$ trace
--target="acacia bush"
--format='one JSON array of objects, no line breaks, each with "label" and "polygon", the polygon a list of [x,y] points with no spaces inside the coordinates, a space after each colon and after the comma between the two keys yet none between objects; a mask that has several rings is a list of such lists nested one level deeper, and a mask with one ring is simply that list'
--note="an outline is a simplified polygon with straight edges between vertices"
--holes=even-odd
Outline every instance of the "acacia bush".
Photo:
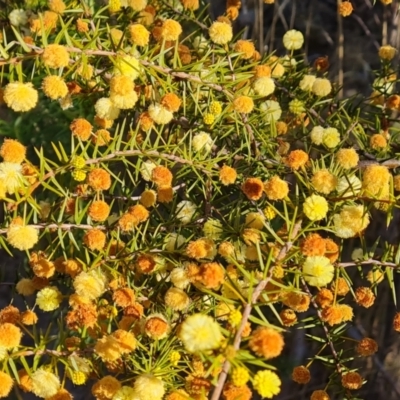
[{"label": "acacia bush", "polygon": [[[280,363],[286,339],[296,329],[313,330],[308,336],[319,348],[313,356],[294,368],[291,379],[301,386],[311,381],[311,364],[330,370],[329,382],[316,382],[311,400],[354,399],[364,383],[362,370],[353,369],[353,359],[373,355],[379,348],[374,338],[366,337],[350,345],[346,332],[356,314],[379,299],[379,284],[387,280],[395,296],[395,274],[400,256],[399,246],[388,242],[368,244],[364,234],[376,209],[390,222],[399,200],[400,180],[396,150],[399,144],[399,130],[395,120],[400,104],[400,96],[396,94],[395,49],[387,44],[378,51],[381,65],[368,98],[337,98],[341,89],[327,78],[328,59],[319,57],[312,66],[304,62],[302,32],[289,29],[282,38],[287,54],[260,54],[253,43],[234,35],[231,23],[238,17],[240,1],[228,0],[225,14],[211,22],[207,4],[197,0],[164,1],[112,0],[108,4],[72,0],[10,1],[0,14],[3,25],[0,52],[2,102],[14,113],[2,127],[2,135],[19,139],[5,138],[0,149],[0,195],[4,212],[0,244],[10,255],[23,252],[27,262],[18,269],[18,280],[12,284],[14,299],[22,297],[24,309],[12,303],[0,311],[0,398],[31,392],[42,399],[72,399],[72,386],[89,385],[96,400],[154,400],[274,398],[282,391]],[[342,255],[348,238],[357,238],[358,247],[353,253],[351,262],[343,261]],[[364,279],[364,286],[355,285],[348,272],[352,268]],[[337,10],[344,18],[351,13],[351,4],[343,1]],[[400,331],[400,314],[392,315],[394,330]]]}]

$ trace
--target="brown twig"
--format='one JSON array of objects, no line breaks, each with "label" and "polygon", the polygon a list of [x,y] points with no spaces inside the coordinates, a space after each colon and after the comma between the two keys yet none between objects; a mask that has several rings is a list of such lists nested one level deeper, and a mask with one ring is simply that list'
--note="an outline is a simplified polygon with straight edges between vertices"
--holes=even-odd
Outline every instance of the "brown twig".
[{"label": "brown twig", "polygon": [[331,337],[328,329],[326,325],[323,321],[321,312],[310,291],[304,279],[305,278],[301,278],[302,284],[305,291],[310,297],[311,299],[311,303],[315,309],[317,313],[318,319],[319,319],[329,346],[331,350],[332,355],[335,361],[336,368],[340,376],[341,374],[342,376],[342,370],[337,352],[331,339]]},{"label": "brown twig", "polygon": [[[267,277],[258,283],[252,295],[250,303],[245,304],[240,325],[235,335],[233,345],[234,349],[237,351],[240,347],[242,337],[242,333],[250,316],[254,304],[271,279],[274,267],[271,267]],[[230,361],[226,360],[224,363],[216,385],[210,400],[219,400],[231,365]],[[281,250],[276,260],[279,261],[283,259],[292,247],[293,242],[289,240]],[[292,240],[296,237],[301,227],[302,221],[300,220],[294,226],[292,234]]]}]

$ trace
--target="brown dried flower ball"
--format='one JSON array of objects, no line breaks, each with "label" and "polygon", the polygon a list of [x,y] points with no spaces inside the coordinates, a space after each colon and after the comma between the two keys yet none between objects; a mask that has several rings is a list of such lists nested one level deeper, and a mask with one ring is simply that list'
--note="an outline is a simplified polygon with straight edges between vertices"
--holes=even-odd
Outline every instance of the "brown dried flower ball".
[{"label": "brown dried flower ball", "polygon": [[359,341],[356,347],[356,351],[359,355],[364,356],[368,356],[372,355],[378,351],[378,345],[376,341],[372,339],[367,337],[368,338],[364,338]]},{"label": "brown dried flower ball", "polygon": [[293,369],[292,374],[292,380],[297,383],[301,384],[305,384],[309,382],[311,378],[311,376],[310,372],[308,368],[304,366],[298,366]]},{"label": "brown dried flower ball", "polygon": [[363,384],[363,380],[360,374],[356,372],[349,372],[341,376],[342,377],[341,381],[343,387],[350,390],[355,390],[359,389],[362,385]]}]

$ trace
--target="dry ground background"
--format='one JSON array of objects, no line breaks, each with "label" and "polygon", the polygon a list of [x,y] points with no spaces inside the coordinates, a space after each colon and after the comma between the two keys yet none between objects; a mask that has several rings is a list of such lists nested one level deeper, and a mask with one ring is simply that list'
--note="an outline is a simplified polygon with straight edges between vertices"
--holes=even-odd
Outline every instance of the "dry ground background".
[{"label": "dry ground background", "polygon": [[[340,21],[337,15],[337,5],[335,0],[277,0],[271,5],[265,5],[262,0],[243,0],[241,13],[235,24],[236,32],[243,32],[243,38],[256,40],[260,52],[267,53],[274,49],[283,54],[281,39],[285,31],[293,27],[305,33],[306,56],[309,63],[319,56],[328,56],[331,64],[329,72],[331,80],[345,84],[344,96],[359,94],[367,95],[371,92],[370,85],[374,78],[373,71],[379,67],[377,52],[380,45],[388,43],[399,49],[399,17],[397,13],[398,2],[394,0],[392,5],[384,7],[378,2],[374,7],[371,0],[351,0],[355,10],[353,15]],[[391,323],[392,317],[396,311],[389,286],[383,282],[379,287],[378,301],[371,309],[362,310],[355,305],[356,318],[347,332],[349,338],[358,339],[366,335],[378,341],[379,351],[375,356],[354,361],[354,366],[360,366],[363,376],[369,380],[358,393],[358,397],[367,400],[391,400],[400,399],[400,340],[398,334],[392,330]],[[278,400],[307,400],[313,390],[323,388],[328,381],[328,371],[316,362],[311,366],[312,378],[310,384],[302,387],[291,382],[290,373],[294,366],[306,363],[308,358],[316,353],[316,344],[307,338],[308,333],[324,336],[315,329],[298,329],[286,336],[286,352],[277,365],[283,380],[283,390]],[[18,138],[28,145],[47,144],[50,138],[65,141],[69,121],[76,115],[69,111],[63,114],[54,111],[50,105],[47,109],[38,110],[26,120],[22,116],[11,115],[0,105],[0,134]],[[13,297],[15,306],[24,307],[24,300],[15,295],[12,285],[27,265],[21,253],[12,258],[0,249],[0,307],[8,305]],[[400,218],[397,214],[387,230],[384,217],[376,213],[366,235],[371,244],[378,238],[395,243],[399,242]],[[90,386],[94,383],[90,381],[87,387],[73,389],[75,399],[91,399]],[[221,15],[225,8],[225,1],[210,0],[210,12],[215,16]],[[357,240],[349,240],[342,261],[348,260],[353,248],[357,246]],[[363,282],[355,268],[351,273],[356,285]],[[30,135],[20,128],[22,124],[31,126]],[[399,295],[400,280],[396,277],[396,290]],[[10,399],[19,398],[32,399],[36,396],[17,397],[13,395]]]}]

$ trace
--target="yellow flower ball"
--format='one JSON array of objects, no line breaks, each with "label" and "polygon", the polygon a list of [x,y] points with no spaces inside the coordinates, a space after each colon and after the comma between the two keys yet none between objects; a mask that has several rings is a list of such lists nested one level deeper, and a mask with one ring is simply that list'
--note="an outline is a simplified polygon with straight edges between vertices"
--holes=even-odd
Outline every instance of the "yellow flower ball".
[{"label": "yellow flower ball", "polygon": [[117,119],[120,113],[120,109],[116,107],[113,103],[110,98],[106,98],[105,97],[98,99],[94,107],[97,115],[99,117],[108,120],[113,120]]},{"label": "yellow flower ball", "polygon": [[316,95],[320,97],[324,97],[330,94],[332,90],[332,86],[329,80],[325,78],[316,78],[313,84],[312,88],[312,92]]},{"label": "yellow flower ball", "polygon": [[245,114],[249,113],[253,110],[254,106],[254,102],[253,102],[252,98],[251,98],[247,96],[238,96],[233,102],[233,104],[234,110],[240,113],[245,113]]},{"label": "yellow flower ball", "polygon": [[323,197],[318,195],[313,194],[305,199],[303,206],[303,210],[305,215],[312,221],[318,221],[326,217],[328,210],[328,204],[327,200]]},{"label": "yellow flower ball", "polygon": [[44,94],[48,97],[53,100],[58,100],[56,99],[64,98],[68,93],[68,88],[64,80],[60,77],[55,75],[51,75],[44,78],[42,83],[42,87]]},{"label": "yellow flower ball", "polygon": [[10,245],[22,251],[31,249],[38,241],[39,237],[39,233],[38,229],[28,225],[27,226],[14,224],[11,224],[7,231],[7,240]]},{"label": "yellow flower ball", "polygon": [[292,50],[296,50],[300,49],[303,45],[304,41],[304,38],[303,34],[299,31],[293,29],[286,32],[283,37],[283,43],[285,48],[290,51]]},{"label": "yellow flower ball", "polygon": [[137,377],[134,384],[134,394],[141,400],[161,400],[165,393],[164,382],[160,379],[150,374],[142,374]]},{"label": "yellow flower ball", "polygon": [[44,398],[48,398],[55,395],[58,391],[61,385],[58,377],[54,374],[42,368],[40,368],[31,374],[32,387],[32,391],[36,396]]},{"label": "yellow flower ball", "polygon": [[255,375],[253,381],[253,386],[256,391],[260,395],[264,398],[270,399],[277,395],[280,391],[281,381],[277,374],[269,370],[259,370]]},{"label": "yellow flower ball", "polygon": [[256,79],[253,84],[253,88],[256,94],[262,96],[267,96],[273,93],[275,89],[275,85],[274,80],[268,77],[261,77],[257,79]]},{"label": "yellow flower ball", "polygon": [[305,75],[299,83],[299,88],[303,91],[307,92],[311,92],[314,83],[316,79],[316,76],[314,75]]},{"label": "yellow flower ball", "polygon": [[321,256],[314,256],[310,257],[307,257],[302,267],[303,276],[307,283],[312,286],[322,287],[327,285],[332,281],[334,274],[334,268],[330,261],[327,257]]},{"label": "yellow flower ball", "polygon": [[168,19],[163,22],[161,29],[161,36],[164,40],[169,41],[174,41],[178,40],[179,37],[182,32],[182,27],[179,22],[175,21],[171,19]]},{"label": "yellow flower ball", "polygon": [[68,66],[70,58],[69,59],[69,54],[65,47],[61,45],[57,44],[51,44],[46,46],[41,56],[42,59],[45,66],[56,69]]},{"label": "yellow flower ball", "polygon": [[[114,75],[122,75],[127,76],[134,80],[139,76],[141,69],[138,59],[133,56],[129,55],[121,55],[116,58],[115,62],[114,71]],[[106,118],[109,119],[116,119],[114,118]]]},{"label": "yellow flower ball", "polygon": [[38,101],[38,93],[33,87],[32,83],[13,82],[6,85],[3,95],[3,99],[7,106],[17,112],[25,112],[30,110],[34,108]]},{"label": "yellow flower ball", "polygon": [[209,33],[211,41],[217,44],[221,44],[222,45],[226,44],[233,39],[233,32],[232,27],[230,24],[223,22],[215,21],[211,26],[209,29]]},{"label": "yellow flower ball", "polygon": [[337,146],[340,142],[340,135],[337,129],[332,127],[324,129],[323,135],[322,138],[322,142],[325,146],[329,148],[333,148]]},{"label": "yellow flower ball", "polygon": [[58,288],[54,286],[49,286],[40,290],[37,294],[36,303],[41,310],[46,311],[52,311],[58,308],[62,300],[62,295]]},{"label": "yellow flower ball", "polygon": [[385,45],[379,48],[379,57],[383,60],[387,61],[391,61],[394,57],[396,54],[397,49],[389,45]]},{"label": "yellow flower ball", "polygon": [[130,33],[132,43],[138,46],[145,46],[149,43],[150,33],[146,28],[146,27],[141,24],[133,24],[129,26],[129,35]]},{"label": "yellow flower ball", "polygon": [[221,345],[222,336],[219,324],[210,316],[201,314],[195,314],[186,318],[186,319],[182,324],[179,333],[179,337],[182,341],[187,351],[191,353],[205,351],[217,348]]}]

